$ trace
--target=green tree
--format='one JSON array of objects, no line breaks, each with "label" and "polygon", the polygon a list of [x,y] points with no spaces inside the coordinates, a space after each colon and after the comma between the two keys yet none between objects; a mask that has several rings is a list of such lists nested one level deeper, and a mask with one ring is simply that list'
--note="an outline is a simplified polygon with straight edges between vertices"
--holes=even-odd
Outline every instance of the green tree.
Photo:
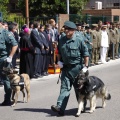
[{"label": "green tree", "polygon": [[2,15],[3,19],[6,19],[8,14],[8,8],[7,10],[8,6],[9,0],[0,0],[0,12],[2,12]]},{"label": "green tree", "polygon": [[[66,0],[29,0],[29,5],[30,17],[43,16],[53,16],[60,13],[63,14],[67,13],[66,12]],[[70,0],[70,14],[79,14],[84,7],[86,3],[89,0]],[[21,8],[21,11],[25,17],[25,0],[19,0],[18,3],[18,7]]]}]

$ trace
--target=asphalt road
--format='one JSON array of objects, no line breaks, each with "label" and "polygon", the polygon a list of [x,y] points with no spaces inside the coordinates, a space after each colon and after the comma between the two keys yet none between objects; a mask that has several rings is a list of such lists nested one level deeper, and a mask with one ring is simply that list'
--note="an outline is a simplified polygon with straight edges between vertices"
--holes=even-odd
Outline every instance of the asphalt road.
[{"label": "asphalt road", "polygon": [[[18,103],[16,107],[12,107],[8,106],[4,107],[0,106],[0,120],[74,120],[72,119],[81,120],[120,120],[120,59],[112,61],[108,63],[91,67],[89,68],[90,74],[90,75],[94,75],[97,76],[102,79],[108,88],[112,98],[110,101],[106,101],[107,105],[105,109],[101,108],[102,103],[100,98],[97,101],[97,107],[95,112],[91,114],[88,113],[89,107],[89,101],[87,105],[87,109],[86,113],[82,113],[80,117],[76,119],[75,115],[77,111],[77,106],[78,106],[75,98],[75,94],[73,89],[72,88],[71,93],[69,101],[65,112],[65,116],[63,117],[57,117],[56,114],[51,111],[51,105],[56,104],[57,98],[59,94],[60,84],[61,83],[57,84],[58,75],[50,75],[47,77],[35,80],[36,79],[31,80],[31,98],[29,103],[23,103],[22,100],[22,93],[20,93]],[[0,102],[4,101],[3,100],[4,92],[3,87],[0,87]]]}]

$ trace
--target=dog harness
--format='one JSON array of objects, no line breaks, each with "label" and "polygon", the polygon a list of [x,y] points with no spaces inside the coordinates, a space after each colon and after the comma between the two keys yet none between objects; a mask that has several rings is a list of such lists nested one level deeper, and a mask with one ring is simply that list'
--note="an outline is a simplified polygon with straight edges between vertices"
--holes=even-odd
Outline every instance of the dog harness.
[{"label": "dog harness", "polygon": [[[93,91],[96,92],[100,87],[104,86],[104,84],[100,79],[94,76],[91,76],[86,79],[88,79],[87,82],[85,82],[83,87],[80,89],[78,90],[82,93],[81,94],[87,95],[91,92]],[[99,81],[97,80],[99,79]]]},{"label": "dog harness", "polygon": [[11,83],[11,86],[14,90],[15,86],[20,86],[20,90],[23,90],[24,88],[24,77],[20,75],[19,74],[20,78],[20,82],[16,83]]},{"label": "dog harness", "polygon": [[[100,87],[104,86],[104,84],[100,79],[94,76],[91,76],[89,77],[90,81],[86,83],[85,87],[86,93],[88,93],[92,91],[96,92]],[[99,79],[99,81],[97,80]]]}]

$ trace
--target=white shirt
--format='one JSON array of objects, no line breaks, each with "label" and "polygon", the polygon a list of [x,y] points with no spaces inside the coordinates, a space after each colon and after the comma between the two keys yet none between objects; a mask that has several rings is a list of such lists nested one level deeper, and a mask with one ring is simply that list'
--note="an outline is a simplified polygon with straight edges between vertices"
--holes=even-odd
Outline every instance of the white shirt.
[{"label": "white shirt", "polygon": [[107,31],[102,31],[102,32],[101,36],[102,34],[101,41],[101,47],[109,47],[108,40],[108,36]]}]

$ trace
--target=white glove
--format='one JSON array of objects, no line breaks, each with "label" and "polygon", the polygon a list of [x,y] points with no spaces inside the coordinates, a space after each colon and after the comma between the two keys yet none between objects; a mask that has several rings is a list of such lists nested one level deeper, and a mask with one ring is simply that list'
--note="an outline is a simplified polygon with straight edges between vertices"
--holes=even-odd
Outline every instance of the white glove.
[{"label": "white glove", "polygon": [[9,64],[10,63],[12,62],[12,57],[10,56],[6,58],[6,60]]},{"label": "white glove", "polygon": [[63,62],[59,61],[58,62],[58,66],[61,68],[63,68]]},{"label": "white glove", "polygon": [[86,73],[88,69],[86,66],[85,67],[84,66],[82,70],[84,74],[85,73]]}]

